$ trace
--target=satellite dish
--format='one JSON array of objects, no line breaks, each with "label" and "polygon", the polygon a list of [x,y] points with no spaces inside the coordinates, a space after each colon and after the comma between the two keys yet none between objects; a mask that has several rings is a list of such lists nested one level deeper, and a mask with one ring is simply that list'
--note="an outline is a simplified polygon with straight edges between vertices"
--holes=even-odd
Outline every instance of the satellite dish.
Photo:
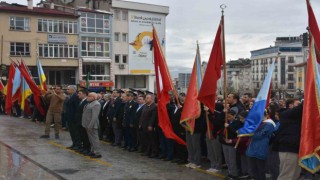
[{"label": "satellite dish", "polygon": [[62,3],[66,5],[67,4],[69,4],[75,1],[73,0],[60,0],[61,2]]}]

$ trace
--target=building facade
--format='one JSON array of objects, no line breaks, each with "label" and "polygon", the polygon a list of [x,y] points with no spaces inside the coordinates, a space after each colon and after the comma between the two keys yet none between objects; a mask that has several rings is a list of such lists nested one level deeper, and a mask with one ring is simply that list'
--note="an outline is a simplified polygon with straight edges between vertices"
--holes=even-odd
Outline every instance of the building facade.
[{"label": "building facade", "polygon": [[268,72],[268,70],[273,61],[275,61],[275,69],[273,74],[272,83],[272,87],[274,95],[278,98],[293,97],[296,95],[296,90],[297,86],[295,76],[295,65],[306,61],[307,43],[304,37],[307,35],[303,35],[295,37],[277,37],[275,42],[275,46],[251,51],[251,63],[252,81],[254,89],[255,95],[257,95]]},{"label": "building facade", "polygon": [[[163,49],[165,52],[165,39],[166,17],[169,12],[169,7],[125,1],[115,0],[86,0],[68,1],[55,0],[46,2],[52,2],[68,8],[73,8],[77,9],[82,8],[90,9],[93,11],[106,11],[111,12],[112,16],[110,23],[110,57],[104,57],[104,59],[110,59],[110,73],[106,72],[111,82],[114,82],[114,88],[134,88],[154,91],[155,83],[155,78],[153,56],[151,44],[152,40],[152,24],[156,29]],[[82,43],[80,46],[82,50]],[[87,61],[85,58],[83,62]],[[83,57],[80,58],[82,61]],[[84,76],[84,71],[82,70]]]},{"label": "building facade", "polygon": [[1,78],[6,79],[8,68],[11,62],[10,58],[14,60],[22,58],[30,70],[36,82],[38,81],[38,77],[36,69],[36,59],[40,59],[47,78],[47,84],[76,84],[78,81],[77,70],[79,65],[78,42],[78,15],[71,13],[64,12],[46,8],[37,7],[33,7],[31,2],[28,6],[11,5],[5,6],[0,6],[0,20],[3,24],[0,26],[1,38]]},{"label": "building facade", "polygon": [[187,93],[188,88],[189,86],[191,75],[191,73],[179,73],[178,76],[178,81],[177,85],[178,83],[177,88],[180,93],[181,92]]}]

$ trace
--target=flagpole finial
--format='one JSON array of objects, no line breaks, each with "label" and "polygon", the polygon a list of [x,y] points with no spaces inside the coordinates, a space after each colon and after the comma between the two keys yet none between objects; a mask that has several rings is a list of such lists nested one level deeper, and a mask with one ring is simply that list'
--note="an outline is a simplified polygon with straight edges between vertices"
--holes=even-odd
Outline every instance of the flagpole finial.
[{"label": "flagpole finial", "polygon": [[227,7],[225,4],[221,4],[220,6],[221,10],[223,16],[224,14],[224,9],[228,8]]}]

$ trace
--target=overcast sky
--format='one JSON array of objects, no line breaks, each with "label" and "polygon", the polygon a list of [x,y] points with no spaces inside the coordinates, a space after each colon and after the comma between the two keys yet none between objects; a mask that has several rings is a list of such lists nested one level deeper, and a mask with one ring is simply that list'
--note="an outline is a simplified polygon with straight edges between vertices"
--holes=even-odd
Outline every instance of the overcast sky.
[{"label": "overcast sky", "polygon": [[[307,22],[307,12],[305,0],[206,0],[128,0],[131,1],[169,6],[170,12],[166,19],[166,34],[167,38],[166,49],[167,61],[171,71],[174,71],[174,67],[181,70],[180,66],[192,68],[196,50],[196,41],[199,40],[201,57],[202,61],[207,61],[212,47],[212,43],[220,20],[221,14],[220,4],[226,4],[225,15],[225,24],[226,54],[227,60],[234,60],[240,58],[250,58],[250,51],[253,50],[268,47],[274,44],[275,38],[281,36],[297,36],[306,32]],[[317,19],[320,20],[320,2],[315,0],[311,1]],[[16,2],[22,4],[26,4],[27,0],[5,0],[9,3]],[[35,3],[40,1],[34,0]]]}]

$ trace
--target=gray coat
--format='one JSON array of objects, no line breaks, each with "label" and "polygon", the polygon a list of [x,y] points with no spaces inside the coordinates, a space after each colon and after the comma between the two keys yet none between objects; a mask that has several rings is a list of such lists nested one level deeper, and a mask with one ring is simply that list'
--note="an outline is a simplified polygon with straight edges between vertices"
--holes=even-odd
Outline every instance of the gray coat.
[{"label": "gray coat", "polygon": [[99,125],[99,116],[101,105],[97,100],[95,100],[90,103],[88,103],[85,107],[83,111],[82,118],[82,126],[87,129],[98,129]]}]

